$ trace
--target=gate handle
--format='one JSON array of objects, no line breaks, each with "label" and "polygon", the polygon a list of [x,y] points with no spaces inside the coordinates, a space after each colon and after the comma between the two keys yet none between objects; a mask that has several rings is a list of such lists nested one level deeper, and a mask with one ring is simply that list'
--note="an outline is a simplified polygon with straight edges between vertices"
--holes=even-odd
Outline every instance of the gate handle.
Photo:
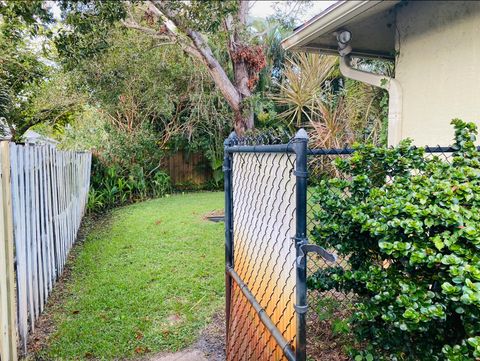
[{"label": "gate handle", "polygon": [[304,267],[304,262],[303,262],[306,257],[306,253],[313,252],[317,254],[322,257],[322,258],[328,262],[336,262],[338,257],[334,254],[327,252],[323,247],[313,244],[304,244],[299,247],[299,254],[300,254],[297,258],[297,267],[301,268],[302,270]]}]

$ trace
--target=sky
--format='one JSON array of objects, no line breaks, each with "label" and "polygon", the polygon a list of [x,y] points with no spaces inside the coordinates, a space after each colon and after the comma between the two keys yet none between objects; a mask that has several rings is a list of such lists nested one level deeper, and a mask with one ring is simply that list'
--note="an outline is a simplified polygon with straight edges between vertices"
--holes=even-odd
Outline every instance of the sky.
[{"label": "sky", "polygon": [[[273,15],[274,11],[273,5],[276,3],[283,4],[287,5],[287,1],[275,1],[257,0],[252,2],[253,4],[250,10],[250,15],[256,17],[260,17],[265,18],[271,15]],[[310,1],[306,8],[305,13],[298,17],[302,23],[308,20],[319,13],[324,10],[331,5],[337,1],[322,0],[320,1]],[[57,19],[60,17],[60,9],[56,1],[52,0],[47,0],[46,2],[49,6]]]},{"label": "sky", "polygon": [[[256,17],[260,17],[265,18],[273,14],[274,11],[273,6],[275,3],[286,4],[286,1],[270,1],[256,0],[250,10],[250,15]],[[300,19],[302,23],[310,19],[337,1],[330,1],[324,0],[322,1],[310,1],[309,7],[301,17],[300,15]]]}]

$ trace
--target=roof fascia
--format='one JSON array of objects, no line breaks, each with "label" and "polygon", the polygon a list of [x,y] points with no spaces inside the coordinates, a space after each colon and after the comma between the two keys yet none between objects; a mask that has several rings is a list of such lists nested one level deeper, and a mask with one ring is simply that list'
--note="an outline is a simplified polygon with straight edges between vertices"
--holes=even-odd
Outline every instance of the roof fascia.
[{"label": "roof fascia", "polygon": [[329,32],[333,32],[338,29],[338,28],[358,15],[368,10],[382,2],[383,0],[367,1],[340,1],[327,9],[322,13],[305,24],[304,26],[282,41],[282,47],[286,50],[295,50],[301,48],[320,34],[324,34]]}]

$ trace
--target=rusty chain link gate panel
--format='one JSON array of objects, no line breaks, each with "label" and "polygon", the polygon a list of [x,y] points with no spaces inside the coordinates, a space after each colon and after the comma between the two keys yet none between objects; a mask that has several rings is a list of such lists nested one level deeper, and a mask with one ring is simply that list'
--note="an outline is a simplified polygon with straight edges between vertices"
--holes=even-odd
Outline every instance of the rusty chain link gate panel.
[{"label": "rusty chain link gate panel", "polygon": [[257,141],[254,145],[231,136],[226,140],[224,164],[225,180],[226,269],[226,304],[227,336],[226,357],[228,361],[246,360],[287,360],[306,361],[305,343],[306,333],[305,316],[306,308],[306,261],[302,249],[306,242],[306,216],[307,136],[303,129],[287,144],[266,145]]}]

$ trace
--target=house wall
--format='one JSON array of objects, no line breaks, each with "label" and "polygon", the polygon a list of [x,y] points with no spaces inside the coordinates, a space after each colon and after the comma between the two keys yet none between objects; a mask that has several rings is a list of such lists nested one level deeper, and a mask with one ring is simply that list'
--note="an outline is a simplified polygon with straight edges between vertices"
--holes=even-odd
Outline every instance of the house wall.
[{"label": "house wall", "polygon": [[463,2],[445,1],[410,2],[398,9],[397,16],[397,47],[396,78],[400,81],[403,91],[401,138],[411,137],[417,145],[448,145],[452,143],[453,129],[450,124],[451,118],[460,118],[466,121],[475,121],[480,128],[480,2]]}]

